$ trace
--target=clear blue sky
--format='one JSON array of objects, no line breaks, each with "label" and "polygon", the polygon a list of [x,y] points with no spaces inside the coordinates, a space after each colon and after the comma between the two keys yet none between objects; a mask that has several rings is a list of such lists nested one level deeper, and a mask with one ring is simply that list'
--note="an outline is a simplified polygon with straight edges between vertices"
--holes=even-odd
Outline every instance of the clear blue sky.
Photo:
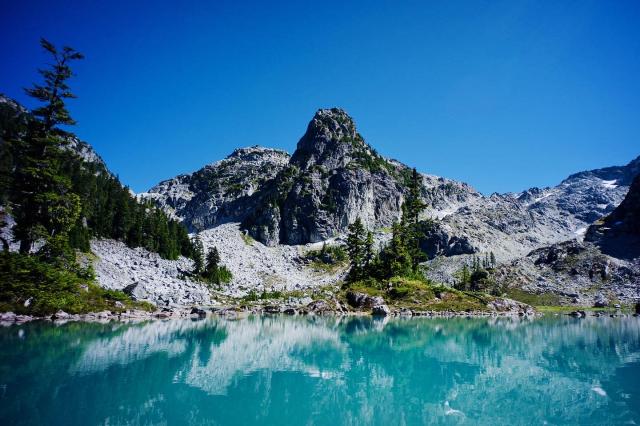
[{"label": "clear blue sky", "polygon": [[518,191],[528,187],[554,185],[574,171],[626,163],[640,154],[640,1],[632,1],[334,1],[249,2],[245,1],[2,1],[0,91],[32,107],[20,89],[39,79],[34,70],[46,60],[37,43],[40,36],[72,46],[86,54],[71,84],[79,98],[70,102],[78,136],[94,145],[120,179],[139,193],[161,180],[223,158],[235,148],[257,144],[293,151],[316,108],[342,106],[354,117],[363,137],[382,153],[427,172],[466,181],[484,193]]}]

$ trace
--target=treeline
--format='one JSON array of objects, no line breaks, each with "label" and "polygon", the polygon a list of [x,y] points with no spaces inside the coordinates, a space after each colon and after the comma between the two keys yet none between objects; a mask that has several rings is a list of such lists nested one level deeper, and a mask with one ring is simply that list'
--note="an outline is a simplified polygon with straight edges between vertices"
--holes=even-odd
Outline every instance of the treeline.
[{"label": "treeline", "polygon": [[62,170],[71,178],[73,192],[79,195],[81,200],[81,213],[70,232],[70,243],[73,247],[88,252],[90,239],[95,237],[110,238],[124,242],[130,247],[143,247],[148,250],[159,253],[163,258],[176,259],[179,255],[194,258],[194,247],[184,226],[178,222],[167,217],[165,213],[150,202],[137,200],[130,192],[128,188],[122,186],[119,180],[94,163],[86,163],[75,156],[70,158]]},{"label": "treeline", "polygon": [[16,222],[13,231],[15,239],[20,242],[20,253],[29,254],[37,241],[45,243],[39,251],[41,256],[56,258],[70,256],[71,249],[89,250],[89,239],[97,237],[112,238],[124,242],[131,247],[142,247],[158,253],[164,258],[175,259],[180,255],[194,257],[194,247],[184,226],[168,217],[149,202],[140,202],[99,162],[84,162],[69,144],[74,136],[59,127],[75,124],[66,108],[65,99],[74,97],[67,83],[72,74],[70,63],[83,58],[80,53],[69,47],[58,49],[43,38],[40,45],[50,54],[53,61],[49,68],[39,70],[44,82],[25,90],[28,95],[40,102],[40,106],[29,113],[6,103],[0,104],[0,155],[0,200],[5,214],[9,212]]},{"label": "treeline", "polygon": [[419,214],[427,207],[420,199],[420,190],[421,186],[419,174],[414,168],[408,181],[408,188],[400,222],[393,225],[391,242],[377,253],[375,249],[372,233],[366,230],[359,217],[349,227],[346,248],[349,255],[351,267],[347,279],[347,283],[388,280],[393,277],[406,277],[422,280],[423,277],[419,270],[419,264],[427,258],[420,247],[420,241],[424,236],[425,224],[419,221]]}]

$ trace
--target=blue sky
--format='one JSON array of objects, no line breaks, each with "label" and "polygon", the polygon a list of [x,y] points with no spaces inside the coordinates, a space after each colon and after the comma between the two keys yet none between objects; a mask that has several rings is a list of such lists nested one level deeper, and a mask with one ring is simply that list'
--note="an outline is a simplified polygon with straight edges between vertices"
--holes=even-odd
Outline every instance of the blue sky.
[{"label": "blue sky", "polygon": [[177,174],[192,171],[229,154],[234,148],[258,144],[292,151],[317,108],[341,106],[353,116],[363,137],[383,155],[398,159],[423,171],[469,182],[483,193],[517,191],[528,187],[554,185],[573,171],[627,163],[640,153],[640,1],[330,1],[250,2],[236,1],[55,1],[2,1],[0,91],[32,107],[21,90],[39,78],[35,71],[46,59],[38,44],[39,36],[80,49],[87,57],[75,67],[78,76],[70,82],[79,98],[68,104],[78,123],[74,131],[97,149],[120,179],[138,192]]}]

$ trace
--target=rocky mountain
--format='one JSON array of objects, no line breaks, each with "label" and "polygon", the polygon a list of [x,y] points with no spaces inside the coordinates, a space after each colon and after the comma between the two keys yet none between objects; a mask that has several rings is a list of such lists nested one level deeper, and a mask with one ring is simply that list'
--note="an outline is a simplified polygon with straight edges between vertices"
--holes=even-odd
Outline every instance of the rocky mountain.
[{"label": "rocky mountain", "polygon": [[526,256],[499,268],[496,275],[497,282],[506,287],[514,287],[536,294],[551,294],[558,298],[555,303],[604,306],[613,302],[634,303],[640,299],[640,174],[633,181],[627,195],[619,206],[605,218],[599,220],[588,228],[584,241],[574,239],[533,250]]},{"label": "rocky mountain", "polygon": [[518,194],[493,194],[488,197],[476,197],[456,211],[444,217],[435,230],[438,242],[445,245],[435,254],[450,255],[470,253],[472,248],[474,253],[493,252],[499,260],[510,260],[524,255],[536,248],[584,235],[589,225],[596,220],[612,212],[624,198],[633,177],[640,173],[640,156],[625,166],[618,166],[578,173],[570,176],[555,187],[542,189],[533,188]]},{"label": "rocky mountain", "polygon": [[[4,142],[3,138],[10,138],[18,136],[23,130],[31,118],[30,112],[20,104],[14,100],[0,93],[0,145]],[[86,162],[98,164],[103,171],[108,173],[108,169],[102,158],[96,152],[92,146],[72,135],[67,136],[67,143],[62,147],[74,152]]]},{"label": "rocky mountain", "polygon": [[370,228],[389,226],[399,218],[403,201],[402,168],[384,159],[368,145],[357,131],[353,120],[342,110],[336,108],[317,111],[285,169],[256,195],[258,207],[242,224],[254,238],[268,245],[282,244],[301,244],[325,240],[343,232],[358,216]]},{"label": "rocky mountain", "polygon": [[229,222],[240,222],[259,206],[254,194],[263,188],[266,182],[273,180],[280,172],[286,168],[290,159],[289,154],[283,151],[255,146],[248,148],[237,149],[225,159],[208,165],[193,173],[181,175],[162,182],[139,196],[154,200],[157,204],[174,217],[178,218],[193,231],[199,231]]},{"label": "rocky mountain", "polygon": [[[349,224],[359,216],[369,229],[386,229],[399,218],[410,168],[402,163],[382,157],[359,134],[352,118],[342,109],[320,109],[312,119],[291,157],[281,151],[256,147],[237,150],[226,159],[208,166],[192,174],[179,176],[161,183],[142,195],[153,199],[195,231],[212,228],[225,222],[238,222],[257,240],[269,246],[280,244],[296,245],[322,241],[344,234]],[[622,201],[632,180],[640,171],[640,157],[625,165],[575,173],[554,187],[529,189],[518,194],[493,194],[485,197],[466,184],[427,174],[422,175],[422,194],[427,207],[423,217],[437,220],[428,229],[422,248],[432,257],[466,255],[493,251],[498,261],[508,261],[525,255],[534,249],[583,235],[592,222],[610,213]]]},{"label": "rocky mountain", "polygon": [[[283,151],[257,147],[238,149],[224,160],[211,164],[191,174],[184,175],[162,182],[140,196],[152,199],[172,215],[180,219],[193,231],[209,229],[228,222],[239,222],[256,239],[270,246],[281,244],[303,244],[321,241],[343,234],[357,216],[370,228],[377,229],[391,226],[400,216],[405,184],[410,175],[410,169],[404,164],[384,158],[368,145],[357,131],[354,121],[341,109],[320,109],[312,119],[291,158]],[[423,175],[423,196],[429,207],[428,216],[440,218],[482,196],[466,184],[431,175]]]}]

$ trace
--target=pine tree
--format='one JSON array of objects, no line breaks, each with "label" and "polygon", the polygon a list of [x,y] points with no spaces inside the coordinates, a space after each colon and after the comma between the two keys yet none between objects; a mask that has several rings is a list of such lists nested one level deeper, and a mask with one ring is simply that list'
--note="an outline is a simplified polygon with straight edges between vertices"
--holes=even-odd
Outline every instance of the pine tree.
[{"label": "pine tree", "polygon": [[417,272],[419,264],[426,259],[426,257],[420,246],[420,240],[424,237],[424,233],[421,228],[419,220],[419,215],[426,207],[421,198],[421,193],[422,185],[420,176],[414,167],[409,183],[407,195],[403,207],[403,212],[400,225],[404,234],[403,240],[406,244],[406,248],[411,258],[411,267],[413,272]]},{"label": "pine tree", "polygon": [[209,281],[214,283],[219,284],[219,279],[218,272],[220,260],[220,256],[218,250],[214,245],[209,251],[207,255],[206,261],[206,265],[204,273],[204,277]]},{"label": "pine tree", "polygon": [[74,97],[66,82],[72,75],[69,63],[74,60],[81,59],[82,55],[69,47],[64,47],[60,53],[49,41],[41,39],[41,45],[55,59],[51,68],[38,70],[44,79],[44,83],[25,90],[27,94],[44,104],[33,111],[34,119],[29,122],[24,139],[13,142],[13,150],[16,161],[12,194],[13,211],[16,222],[14,229],[14,237],[20,241],[20,253],[30,253],[32,243],[39,239],[43,239],[52,245],[50,254],[64,250],[66,236],[75,224],[80,212],[80,200],[77,194],[71,192],[72,187],[70,179],[62,173],[62,154],[60,146],[65,144],[64,132],[55,126],[75,124],[65,106],[64,99]]},{"label": "pine tree", "polygon": [[400,224],[393,225],[392,238],[389,244],[385,249],[383,255],[383,261],[385,278],[389,278],[395,276],[408,276],[412,271],[412,265],[413,261],[405,240],[405,234],[404,230]]},{"label": "pine tree", "polygon": [[371,231],[367,231],[367,235],[364,244],[364,268],[367,272],[370,268],[375,256],[374,249],[374,244],[373,235]]},{"label": "pine tree", "polygon": [[203,242],[197,234],[193,241],[193,249],[194,271],[193,269],[194,274],[198,275],[203,272],[204,264],[204,249]]},{"label": "pine tree", "polygon": [[491,267],[494,268],[496,267],[496,258],[493,252],[491,250],[490,255],[490,257]]},{"label": "pine tree", "polygon": [[359,217],[348,227],[348,233],[346,247],[349,255],[351,268],[348,277],[348,281],[354,282],[364,278],[365,252],[365,246],[366,242],[365,238],[365,229]]},{"label": "pine tree", "polygon": [[64,102],[65,99],[77,97],[70,90],[66,81],[74,75],[69,65],[71,61],[82,59],[85,57],[71,47],[65,46],[59,52],[52,43],[41,37],[40,43],[43,49],[51,55],[54,61],[50,69],[40,69],[39,72],[44,78],[44,85],[34,84],[33,87],[25,90],[28,95],[44,103],[44,105],[33,110],[32,114],[41,120],[43,133],[51,132],[58,125],[72,125],[76,123],[71,117]]}]

